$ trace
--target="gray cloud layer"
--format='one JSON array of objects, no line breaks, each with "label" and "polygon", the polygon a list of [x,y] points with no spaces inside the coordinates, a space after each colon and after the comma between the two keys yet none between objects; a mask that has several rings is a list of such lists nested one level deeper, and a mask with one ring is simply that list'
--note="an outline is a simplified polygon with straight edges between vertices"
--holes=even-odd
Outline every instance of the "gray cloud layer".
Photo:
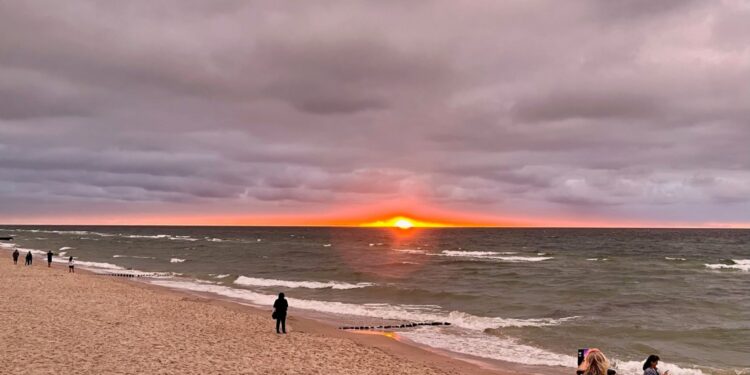
[{"label": "gray cloud layer", "polygon": [[0,2],[0,221],[41,221],[71,213],[111,216],[130,214],[158,215],[317,213],[379,202],[418,201],[432,207],[543,221],[547,217],[592,220],[693,223],[750,222],[750,89],[750,4],[743,0],[707,2],[687,1],[519,1],[458,3],[449,1],[407,2],[276,2],[223,0],[219,1],[136,1]]}]

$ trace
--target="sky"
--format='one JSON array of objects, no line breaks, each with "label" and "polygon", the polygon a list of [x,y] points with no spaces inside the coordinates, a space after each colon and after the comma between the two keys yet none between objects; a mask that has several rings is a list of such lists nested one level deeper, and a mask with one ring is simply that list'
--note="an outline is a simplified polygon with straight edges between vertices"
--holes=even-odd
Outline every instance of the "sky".
[{"label": "sky", "polygon": [[0,1],[0,224],[104,224],[307,225],[354,224],[399,214],[434,222],[486,225],[555,226],[672,226],[750,227],[750,1],[745,0],[493,1],[197,1],[28,1]]}]

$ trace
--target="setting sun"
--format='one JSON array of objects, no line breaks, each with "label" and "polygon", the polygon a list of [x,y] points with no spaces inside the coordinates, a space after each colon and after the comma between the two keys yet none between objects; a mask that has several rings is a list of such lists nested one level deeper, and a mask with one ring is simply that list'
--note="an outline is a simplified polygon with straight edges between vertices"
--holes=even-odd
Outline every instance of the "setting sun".
[{"label": "setting sun", "polygon": [[359,226],[368,227],[386,227],[404,229],[404,230],[413,228],[424,227],[447,227],[452,225],[442,223],[430,222],[410,218],[403,216],[397,216],[387,219],[374,221],[374,222],[363,223]]},{"label": "setting sun", "polygon": [[395,222],[394,226],[399,228],[402,229],[409,229],[413,227],[414,226],[411,221],[410,221],[407,219],[400,219]]}]

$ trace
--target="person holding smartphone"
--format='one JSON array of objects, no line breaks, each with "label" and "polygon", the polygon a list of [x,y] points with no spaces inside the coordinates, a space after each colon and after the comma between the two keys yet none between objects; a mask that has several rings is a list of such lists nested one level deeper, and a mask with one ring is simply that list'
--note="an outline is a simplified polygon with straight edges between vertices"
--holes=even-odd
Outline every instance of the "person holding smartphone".
[{"label": "person holding smartphone", "polygon": [[643,366],[644,375],[669,375],[670,372],[668,370],[663,373],[660,372],[657,368],[658,363],[660,359],[659,355],[655,355],[651,354],[646,360]]}]

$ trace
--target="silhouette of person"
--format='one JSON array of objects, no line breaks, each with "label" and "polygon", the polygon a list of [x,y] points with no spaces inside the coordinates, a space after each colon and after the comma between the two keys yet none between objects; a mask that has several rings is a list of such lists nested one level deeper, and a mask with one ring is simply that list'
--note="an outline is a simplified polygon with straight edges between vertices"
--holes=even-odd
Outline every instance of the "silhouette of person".
[{"label": "silhouette of person", "polygon": [[52,251],[50,251],[52,250],[48,251],[47,255],[48,267],[51,267],[52,260],[53,256],[54,255]]},{"label": "silhouette of person", "polygon": [[[276,330],[277,334],[282,333],[286,334],[285,324],[288,306],[288,303],[285,297],[284,293],[279,293],[278,298],[274,303],[273,307],[274,309],[274,316],[276,320]],[[280,333],[279,328],[281,324],[282,331]]]},{"label": "silhouette of person", "polygon": [[29,251],[26,256],[25,259],[25,265],[28,265],[26,266],[32,265],[33,257],[31,252]]},{"label": "silhouette of person", "polygon": [[74,269],[75,263],[75,261],[73,257],[71,256],[70,255],[68,264],[69,266],[69,273],[75,273]]},{"label": "silhouette of person", "polygon": [[20,254],[18,250],[16,248],[12,254],[13,260],[14,265],[16,265]]}]

